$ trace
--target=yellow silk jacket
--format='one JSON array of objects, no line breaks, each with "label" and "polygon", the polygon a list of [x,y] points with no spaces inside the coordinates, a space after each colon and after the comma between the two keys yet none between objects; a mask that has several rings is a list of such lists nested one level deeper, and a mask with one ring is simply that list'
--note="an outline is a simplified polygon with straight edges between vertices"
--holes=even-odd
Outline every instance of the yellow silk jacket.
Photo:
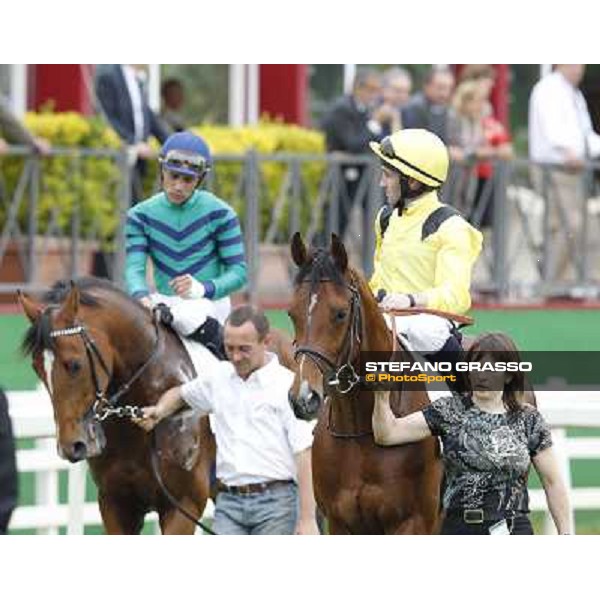
[{"label": "yellow silk jacket", "polygon": [[471,306],[470,288],[472,268],[481,251],[482,245],[482,234],[458,214],[445,219],[432,233],[430,227],[422,228],[429,216],[443,205],[439,200],[436,192],[431,192],[409,204],[400,217],[395,209],[384,236],[382,235],[379,214],[375,224],[376,242],[374,261],[374,272],[370,282],[371,289],[375,295],[380,288],[389,293],[413,293],[426,292],[428,299],[427,307],[463,315]]}]

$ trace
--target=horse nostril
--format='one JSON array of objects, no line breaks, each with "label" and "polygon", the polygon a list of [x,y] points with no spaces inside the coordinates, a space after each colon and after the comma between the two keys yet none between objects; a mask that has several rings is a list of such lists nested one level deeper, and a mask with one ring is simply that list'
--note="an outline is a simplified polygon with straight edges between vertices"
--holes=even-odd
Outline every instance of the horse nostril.
[{"label": "horse nostril", "polygon": [[300,393],[295,397],[290,390],[288,397],[294,413],[297,418],[304,420],[312,420],[316,418],[323,402],[321,395],[316,391],[311,389],[307,382],[303,382],[300,387]]},{"label": "horse nostril", "polygon": [[80,441],[74,442],[72,447],[71,456],[74,462],[82,460],[86,457],[87,453],[87,447],[84,441]]},{"label": "horse nostril", "polygon": [[320,394],[316,391],[312,391],[311,395],[309,396],[308,403],[310,410],[314,412],[318,411],[322,403],[322,399]]}]

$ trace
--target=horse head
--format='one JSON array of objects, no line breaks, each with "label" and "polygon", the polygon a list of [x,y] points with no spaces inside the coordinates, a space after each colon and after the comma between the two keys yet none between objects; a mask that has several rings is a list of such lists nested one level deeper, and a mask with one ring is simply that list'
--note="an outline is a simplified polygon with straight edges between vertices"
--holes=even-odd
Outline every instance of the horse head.
[{"label": "horse head", "polygon": [[341,240],[333,233],[329,249],[320,248],[307,250],[300,234],[296,233],[293,237],[291,245],[292,258],[299,269],[289,314],[295,329],[295,355],[298,365],[295,378],[289,394],[294,413],[300,418],[310,420],[316,418],[326,395],[331,393],[346,394],[355,392],[358,381],[357,368],[361,348],[366,349],[365,318],[379,318],[379,330],[387,331],[384,321],[377,309],[377,304],[363,277],[349,266],[347,253]]},{"label": "horse head", "polygon": [[106,323],[110,316],[99,311],[103,301],[87,291],[81,291],[77,285],[58,282],[43,299],[48,305],[39,303],[23,293],[19,293],[19,302],[31,325],[24,338],[22,350],[32,358],[33,368],[45,386],[51,398],[57,429],[58,450],[60,455],[73,462],[99,455],[106,445],[106,439],[96,411],[99,399],[103,398],[110,384],[115,363],[116,354],[109,335]]}]

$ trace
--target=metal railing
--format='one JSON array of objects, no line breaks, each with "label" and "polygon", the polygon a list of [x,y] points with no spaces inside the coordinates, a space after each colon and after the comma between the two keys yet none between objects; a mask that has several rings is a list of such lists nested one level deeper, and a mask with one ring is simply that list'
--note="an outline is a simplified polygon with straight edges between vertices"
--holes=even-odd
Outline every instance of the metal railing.
[{"label": "metal railing", "polygon": [[[117,258],[108,265],[108,276],[117,281],[123,280],[124,251],[124,216],[130,202],[131,175],[125,152],[97,149],[53,148],[47,156],[42,157],[23,147],[12,147],[0,163],[0,292],[13,292],[19,289],[34,291],[47,287],[49,283],[60,278],[71,278],[90,273],[92,266],[83,262],[96,260],[105,253],[114,253]],[[101,170],[93,179],[92,187],[91,169]]]},{"label": "metal railing", "polygon": [[[563,294],[597,297],[600,285],[600,194],[595,172],[600,165],[591,163],[576,175],[552,165],[534,164],[522,158],[490,164],[484,178],[476,163],[454,165],[441,198],[460,209],[476,226],[481,226],[485,236],[484,251],[475,268],[473,283],[475,291],[491,293],[500,300],[553,296]],[[326,243],[331,232],[339,232],[341,220],[346,220],[345,241],[353,261],[368,274],[372,271],[375,216],[384,202],[378,162],[367,156],[276,154],[263,156],[251,151],[244,155],[217,155],[206,186],[232,205],[240,216],[244,232],[252,298],[289,284],[291,273],[286,247],[293,232],[301,231],[308,243]],[[12,160],[13,184],[9,190],[0,180],[0,280],[0,292],[47,287],[48,281],[39,274],[41,257],[47,258],[50,239],[58,237],[65,242],[60,277],[75,277],[89,271],[89,265],[82,264],[82,247],[95,247],[98,255],[112,255],[108,275],[119,282],[123,279],[125,255],[124,218],[131,201],[132,175],[125,151],[54,149],[48,157],[33,156],[24,148],[11,149],[9,158],[22,157],[19,166]],[[96,206],[89,196],[86,169],[100,160],[108,174],[103,189],[92,192],[113,209],[114,224],[108,230],[89,216]],[[62,173],[64,187],[73,191],[73,202],[46,205]],[[6,278],[8,255],[19,258],[22,276],[12,280]],[[268,251],[278,252],[279,272],[271,273]],[[55,159],[63,160],[60,168],[51,169]],[[5,165],[0,163],[0,177]]]}]

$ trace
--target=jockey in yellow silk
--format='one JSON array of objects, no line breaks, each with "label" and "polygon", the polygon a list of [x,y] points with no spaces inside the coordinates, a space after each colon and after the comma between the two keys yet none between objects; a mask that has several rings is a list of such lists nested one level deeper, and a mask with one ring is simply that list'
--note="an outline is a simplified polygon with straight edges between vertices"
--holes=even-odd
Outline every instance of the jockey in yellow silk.
[{"label": "jockey in yellow silk", "polygon": [[[405,129],[397,132],[379,142],[371,142],[370,147],[381,161],[381,185],[385,190],[387,203],[379,212],[376,222],[376,244],[373,275],[370,284],[373,293],[379,296],[382,309],[402,309],[412,307],[424,307],[456,314],[465,314],[471,306],[470,286],[473,266],[481,251],[483,235],[467,222],[456,209],[440,202],[437,192],[447,178],[449,163],[447,147],[434,133],[420,129]],[[450,320],[430,314],[421,314],[397,318],[397,328],[406,338],[412,348],[427,355],[460,350],[460,335]]]}]

